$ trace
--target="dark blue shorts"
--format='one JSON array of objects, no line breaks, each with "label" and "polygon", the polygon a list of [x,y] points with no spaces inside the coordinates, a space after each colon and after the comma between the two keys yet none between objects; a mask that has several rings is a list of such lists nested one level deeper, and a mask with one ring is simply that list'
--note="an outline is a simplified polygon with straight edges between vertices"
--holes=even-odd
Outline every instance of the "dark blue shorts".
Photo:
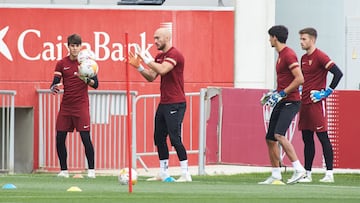
[{"label": "dark blue shorts", "polygon": [[271,114],[268,130],[266,135],[266,139],[269,140],[277,141],[274,136],[275,134],[279,134],[285,136],[286,132],[288,129],[293,119],[298,112],[300,107],[300,101],[282,101],[275,106]]}]

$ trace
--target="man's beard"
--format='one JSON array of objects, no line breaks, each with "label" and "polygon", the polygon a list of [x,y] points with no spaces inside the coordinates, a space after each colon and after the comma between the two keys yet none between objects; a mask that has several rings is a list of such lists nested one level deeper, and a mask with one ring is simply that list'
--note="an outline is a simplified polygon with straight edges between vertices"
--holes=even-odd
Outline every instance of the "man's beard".
[{"label": "man's beard", "polygon": [[165,44],[162,45],[157,48],[159,50],[163,50],[165,48]]}]

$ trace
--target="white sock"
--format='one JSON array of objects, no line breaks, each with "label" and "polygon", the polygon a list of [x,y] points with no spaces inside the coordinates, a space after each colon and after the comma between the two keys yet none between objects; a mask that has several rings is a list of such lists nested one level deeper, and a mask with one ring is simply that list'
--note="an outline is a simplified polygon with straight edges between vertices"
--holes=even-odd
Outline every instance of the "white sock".
[{"label": "white sock", "polygon": [[293,168],[296,170],[303,170],[304,169],[299,160],[295,160],[297,161],[292,162]]},{"label": "white sock", "polygon": [[182,173],[183,174],[189,173],[188,172],[188,160],[182,160],[184,161],[180,161],[180,165]]},{"label": "white sock", "polygon": [[95,174],[95,169],[88,169],[88,173],[90,174],[91,173]]},{"label": "white sock", "polygon": [[311,175],[311,173],[313,172],[309,171],[306,171],[306,176],[310,178],[311,178],[312,173]]},{"label": "white sock", "polygon": [[168,161],[170,160],[166,159],[164,160],[160,160],[160,173],[164,174],[168,174]]},{"label": "white sock", "polygon": [[327,170],[325,175],[333,176],[333,170]]},{"label": "white sock", "polygon": [[281,179],[282,179],[281,171],[280,167],[276,167],[272,168],[272,177],[280,180]]}]

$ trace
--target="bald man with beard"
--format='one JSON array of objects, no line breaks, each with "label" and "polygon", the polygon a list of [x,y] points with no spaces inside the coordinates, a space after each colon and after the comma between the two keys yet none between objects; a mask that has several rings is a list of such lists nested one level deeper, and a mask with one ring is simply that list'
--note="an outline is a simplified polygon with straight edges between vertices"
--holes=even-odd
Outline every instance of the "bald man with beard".
[{"label": "bald man with beard", "polygon": [[[184,87],[184,58],[180,51],[171,45],[171,32],[165,28],[158,28],[154,34],[154,44],[160,52],[156,56],[154,60],[148,52],[142,52],[138,46],[135,54],[129,52],[129,64],[136,68],[147,81],[152,82],[160,75],[161,79],[160,88],[161,99],[156,112],[155,119],[154,142],[157,147],[158,155],[160,162],[160,171],[158,175],[148,179],[148,181],[181,182],[191,182],[192,180],[191,176],[188,170],[188,164],[187,153],[181,139],[181,128],[186,108],[186,103]],[[166,139],[169,134],[171,144],[175,149],[180,162],[181,172],[181,176],[176,180],[168,174],[169,151]],[[146,64],[147,68],[145,68],[141,65],[141,61]]]}]

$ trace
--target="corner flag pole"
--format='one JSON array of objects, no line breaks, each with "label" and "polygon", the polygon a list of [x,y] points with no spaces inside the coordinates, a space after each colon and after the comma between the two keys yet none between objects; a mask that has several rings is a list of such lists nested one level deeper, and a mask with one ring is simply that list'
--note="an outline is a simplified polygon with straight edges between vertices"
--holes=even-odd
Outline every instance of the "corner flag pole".
[{"label": "corner flag pole", "polygon": [[126,88],[127,108],[127,116],[126,120],[127,126],[127,138],[128,142],[127,143],[128,161],[129,165],[128,166],[129,176],[128,189],[129,193],[132,193],[132,150],[131,121],[131,103],[130,96],[131,96],[130,92],[130,88],[129,65],[129,49],[128,44],[129,46],[128,39],[128,34],[126,31],[125,36],[125,51],[126,65],[125,69],[126,73]]}]

